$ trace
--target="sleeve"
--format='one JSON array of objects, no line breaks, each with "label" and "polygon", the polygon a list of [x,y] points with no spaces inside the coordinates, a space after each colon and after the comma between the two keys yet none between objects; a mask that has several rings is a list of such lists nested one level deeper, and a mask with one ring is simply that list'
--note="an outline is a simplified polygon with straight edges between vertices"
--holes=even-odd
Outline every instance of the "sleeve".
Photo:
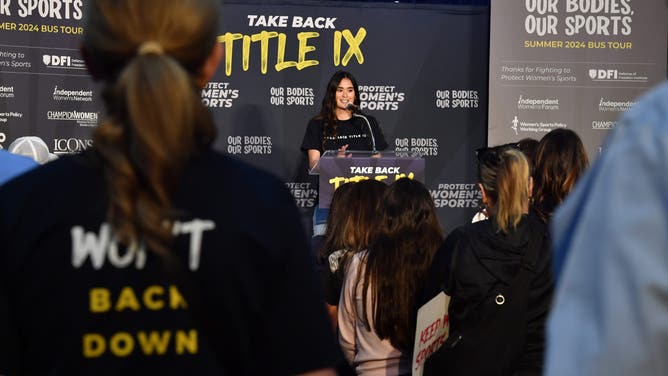
[{"label": "sleeve", "polygon": [[550,306],[554,288],[554,285],[551,268],[551,252],[549,248],[549,239],[546,238],[537,260],[535,271],[536,273],[530,287],[527,317],[527,333],[523,358],[520,366],[521,374],[541,374],[544,362],[545,344],[545,325]]},{"label": "sleeve", "polygon": [[388,145],[378,121],[377,121],[375,117],[370,117],[370,122],[375,140],[377,150],[384,150],[388,148]]},{"label": "sleeve", "polygon": [[11,293],[9,275],[10,256],[16,254],[16,249],[13,247],[11,242],[13,238],[9,235],[14,231],[10,228],[17,218],[16,211],[19,207],[19,203],[23,200],[16,199],[21,195],[15,190],[9,189],[9,185],[0,186],[0,238],[3,244],[0,247],[0,375],[11,375],[18,374],[18,362],[20,358],[19,354],[18,345],[20,342],[15,323],[15,319],[14,308],[11,304],[10,293]]},{"label": "sleeve", "polygon": [[280,252],[281,263],[274,266],[275,274],[274,282],[271,288],[273,292],[271,311],[267,313],[271,323],[264,338],[267,342],[266,347],[269,352],[264,360],[268,362],[276,375],[296,374],[334,366],[338,361],[335,340],[326,311],[321,284],[317,276],[315,265],[292,195],[278,182],[274,188],[281,193],[274,200],[280,200],[279,212],[271,213],[277,218],[281,218],[280,230],[266,232],[276,235],[275,245]]},{"label": "sleeve", "polygon": [[319,120],[311,119],[308,124],[302,142],[301,149],[304,153],[312,149],[317,150],[323,153],[322,139],[323,135],[323,122]]},{"label": "sleeve", "polygon": [[345,358],[352,365],[356,351],[356,322],[357,318],[355,306],[359,268],[360,257],[357,253],[353,258],[348,267],[343,284],[339,303],[338,316],[338,321],[339,343]]},{"label": "sleeve", "polygon": [[434,255],[420,299],[419,304],[420,306],[426,303],[437,294],[444,290],[450,296],[451,278],[451,268],[455,248],[461,238],[462,234],[457,228],[446,238],[444,242]]},{"label": "sleeve", "polygon": [[642,108],[643,116],[635,121],[621,120],[612,134],[605,151],[556,213],[552,224],[554,253],[564,259],[564,267],[558,281],[555,302],[548,322],[546,375],[668,375],[668,251],[668,183],[666,179],[668,142],[666,131],[665,107],[659,111]]}]

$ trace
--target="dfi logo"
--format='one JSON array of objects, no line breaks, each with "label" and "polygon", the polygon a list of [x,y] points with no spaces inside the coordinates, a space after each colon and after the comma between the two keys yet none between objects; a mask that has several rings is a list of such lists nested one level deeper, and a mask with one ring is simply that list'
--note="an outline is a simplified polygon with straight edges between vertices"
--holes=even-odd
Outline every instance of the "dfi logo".
[{"label": "dfi logo", "polygon": [[43,61],[45,65],[50,66],[70,66],[71,64],[71,57],[69,56],[47,55],[43,55]]},{"label": "dfi logo", "polygon": [[616,70],[610,69],[606,70],[602,69],[590,69],[589,71],[589,75],[591,79],[597,79],[601,80],[606,79],[606,80],[613,79],[617,79],[618,77],[618,71]]}]

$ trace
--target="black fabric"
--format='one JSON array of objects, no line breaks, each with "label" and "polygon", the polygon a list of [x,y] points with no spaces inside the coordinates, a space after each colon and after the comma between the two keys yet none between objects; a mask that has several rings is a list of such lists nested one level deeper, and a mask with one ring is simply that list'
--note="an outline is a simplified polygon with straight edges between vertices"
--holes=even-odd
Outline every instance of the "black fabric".
[{"label": "black fabric", "polygon": [[[425,375],[541,375],[544,349],[544,327],[553,287],[550,268],[549,242],[545,225],[532,213],[521,221],[516,230],[506,235],[499,233],[494,219],[460,227],[449,235],[442,249],[438,252],[430,271],[425,297],[432,296],[442,289],[452,297],[450,308],[450,336],[442,348],[430,357],[425,366]],[[495,299],[500,293],[505,299],[504,305],[496,305]]]},{"label": "black fabric", "polygon": [[[60,158],[0,187],[0,308],[0,339],[13,356],[0,355],[0,373],[69,375],[74,374],[115,375],[119,374],[288,375],[336,365],[337,360],[335,343],[322,301],[322,294],[306,239],[293,198],[278,179],[216,152],[207,152],[188,164],[174,201],[182,228],[175,240],[173,253],[186,268],[192,289],[165,266],[162,258],[147,250],[145,266],[137,268],[137,256],[121,268],[120,261],[132,255],[122,245],[115,248],[103,235],[107,201],[104,180],[91,154]],[[100,257],[89,254],[80,265],[75,263],[74,240],[76,231],[86,234],[75,238],[93,248],[103,250]],[[84,336],[96,334],[106,343],[106,350],[97,356],[84,356]],[[145,340],[152,334],[169,341],[163,353],[154,348],[150,356],[146,354]],[[195,221],[210,221],[216,227],[196,234]],[[93,299],[94,291],[109,294],[108,299]],[[128,340],[134,346],[127,356],[111,350],[128,350]],[[202,307],[196,315],[184,302]],[[107,309],[100,309],[100,301],[108,303]],[[194,258],[199,248],[199,264]]]},{"label": "black fabric", "polygon": [[[324,146],[323,148],[324,126],[324,121],[315,118],[310,121],[307,127],[301,146],[302,151],[306,151],[310,149],[318,150],[321,154],[326,150],[337,150],[348,144],[347,150],[358,151],[368,151],[372,150],[372,142],[366,122],[362,118],[354,117],[348,120],[338,121],[336,128],[336,137],[327,136],[324,141]],[[375,140],[377,150],[385,150],[388,146],[381,129],[377,121],[373,116],[365,115],[369,121]]]}]

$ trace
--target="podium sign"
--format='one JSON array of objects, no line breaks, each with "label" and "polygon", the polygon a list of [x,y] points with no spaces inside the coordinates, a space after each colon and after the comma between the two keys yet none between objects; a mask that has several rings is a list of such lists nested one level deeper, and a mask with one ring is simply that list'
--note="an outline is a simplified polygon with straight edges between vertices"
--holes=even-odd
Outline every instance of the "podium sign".
[{"label": "podium sign", "polygon": [[389,184],[403,177],[414,179],[424,183],[425,179],[425,160],[415,154],[403,152],[386,151],[373,154],[368,151],[348,151],[344,152],[328,151],[321,157],[317,167],[319,175],[319,208],[328,208],[334,190],[344,183],[355,182],[368,179],[375,179]]}]

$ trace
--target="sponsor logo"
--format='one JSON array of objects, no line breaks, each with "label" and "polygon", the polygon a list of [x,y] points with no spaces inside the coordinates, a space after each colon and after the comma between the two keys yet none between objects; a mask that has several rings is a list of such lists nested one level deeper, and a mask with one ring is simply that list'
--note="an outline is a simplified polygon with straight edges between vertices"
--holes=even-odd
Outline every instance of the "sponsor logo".
[{"label": "sponsor logo", "polygon": [[395,86],[387,85],[363,85],[359,87],[359,98],[361,102],[361,109],[380,111],[397,111],[400,105],[405,99],[406,96],[404,92],[398,91]]},{"label": "sponsor logo", "polygon": [[557,128],[567,128],[567,124],[558,122],[527,122],[519,120],[517,116],[515,116],[511,123],[512,125],[511,127],[517,136],[520,132],[546,133]]},{"label": "sponsor logo", "polygon": [[443,184],[438,184],[438,189],[430,190],[431,195],[437,208],[443,207],[450,208],[477,208],[482,197],[481,193],[476,184],[452,183],[445,183]]},{"label": "sponsor logo", "polygon": [[17,112],[0,112],[0,124],[7,123],[9,118],[14,118],[21,119],[23,115],[23,113]]},{"label": "sponsor logo", "polygon": [[560,109],[559,100],[558,98],[530,98],[532,97],[525,98],[521,95],[519,96],[517,106],[518,110],[531,110],[552,111]]},{"label": "sponsor logo", "polygon": [[517,136],[518,134],[518,127],[519,121],[517,116],[514,116],[514,118],[511,122],[512,125],[511,128],[515,133]]},{"label": "sponsor logo", "polygon": [[93,98],[93,94],[92,90],[72,90],[59,88],[59,87],[55,85],[53,93],[53,99],[57,101],[67,101],[90,102]]},{"label": "sponsor logo", "polygon": [[632,101],[626,101],[612,100],[601,97],[599,103],[599,111],[604,112],[624,112],[634,106],[638,102]]},{"label": "sponsor logo", "polygon": [[395,152],[404,154],[407,156],[418,156],[422,157],[433,156],[437,156],[439,147],[437,138],[396,138],[394,143],[395,145]]},{"label": "sponsor logo", "polygon": [[80,152],[90,147],[93,143],[92,139],[66,138],[60,138],[54,139],[53,146],[53,153],[57,155],[75,153]]},{"label": "sponsor logo", "polygon": [[42,56],[42,63],[49,68],[58,68],[81,69],[86,69],[84,61],[80,59],[67,55],[52,55],[46,54]]},{"label": "sponsor logo", "polygon": [[13,98],[15,97],[14,92],[14,86],[8,86],[0,85],[0,98]]},{"label": "sponsor logo", "polygon": [[648,82],[648,77],[638,74],[638,72],[627,72],[621,71],[617,69],[612,69],[592,68],[588,70],[588,74],[589,78],[593,81],[601,81],[605,82],[609,81],[622,82]]},{"label": "sponsor logo", "polygon": [[617,121],[598,121],[594,120],[596,121],[592,121],[592,129],[596,129],[607,130],[613,129],[616,125]]},{"label": "sponsor logo", "polygon": [[210,108],[229,108],[233,106],[233,101],[239,97],[239,89],[232,88],[228,82],[209,82],[201,91],[201,98],[204,105]]},{"label": "sponsor logo", "polygon": [[298,207],[305,208],[309,208],[314,207],[318,197],[318,191],[310,183],[302,182],[286,182],[286,186],[292,194]]},{"label": "sponsor logo", "polygon": [[77,110],[69,111],[53,110],[47,112],[47,119],[55,121],[75,121],[81,126],[93,126],[97,125],[98,117],[100,112],[89,112],[75,111]]},{"label": "sponsor logo", "polygon": [[0,149],[3,149],[3,145],[6,140],[6,134],[2,132],[0,132]]}]

